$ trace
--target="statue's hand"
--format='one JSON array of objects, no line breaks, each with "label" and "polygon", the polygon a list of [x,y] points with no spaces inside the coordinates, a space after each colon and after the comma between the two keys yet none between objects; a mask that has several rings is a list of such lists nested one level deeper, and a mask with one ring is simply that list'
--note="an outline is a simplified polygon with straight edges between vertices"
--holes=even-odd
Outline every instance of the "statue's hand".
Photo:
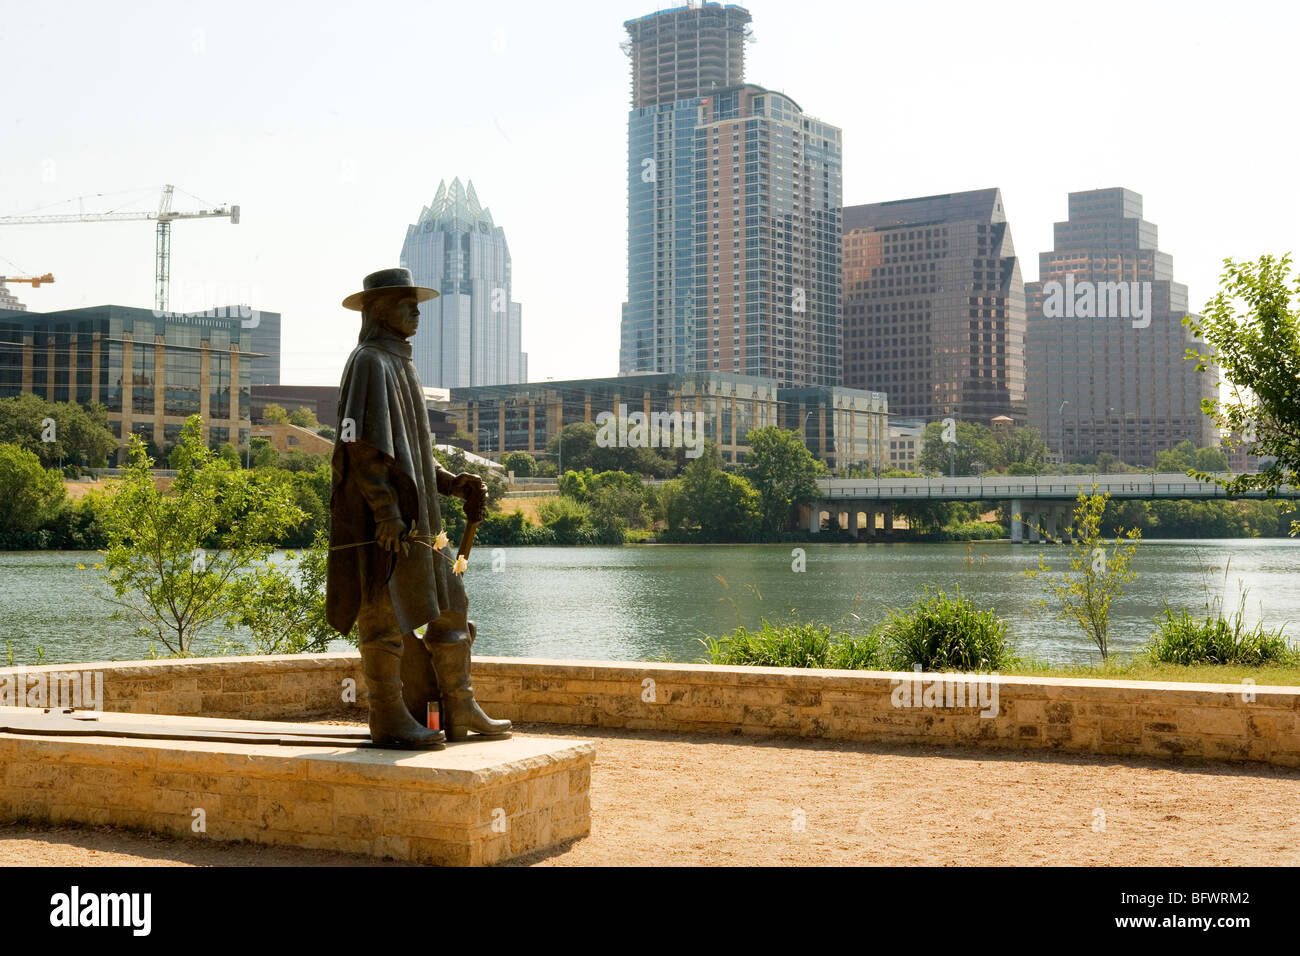
[{"label": "statue's hand", "polygon": [[400,550],[403,543],[402,539],[406,529],[401,519],[385,519],[377,524],[376,531],[376,540],[380,548],[389,551],[396,552]]},{"label": "statue's hand", "polygon": [[476,474],[464,472],[457,475],[454,480],[454,494],[464,500],[467,520],[476,522],[482,521],[485,516],[488,490],[486,483]]}]

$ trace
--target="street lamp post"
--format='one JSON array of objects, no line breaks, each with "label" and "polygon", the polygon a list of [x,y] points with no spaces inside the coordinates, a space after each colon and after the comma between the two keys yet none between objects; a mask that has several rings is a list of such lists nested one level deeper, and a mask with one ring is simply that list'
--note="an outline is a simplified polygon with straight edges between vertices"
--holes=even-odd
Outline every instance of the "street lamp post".
[{"label": "street lamp post", "polygon": [[1060,461],[1058,466],[1060,474],[1064,475],[1063,466],[1064,464],[1065,450],[1064,416],[1063,411],[1065,406],[1071,404],[1068,400],[1063,400],[1058,409],[1058,413],[1060,420],[1060,435],[1061,439],[1060,446]]}]

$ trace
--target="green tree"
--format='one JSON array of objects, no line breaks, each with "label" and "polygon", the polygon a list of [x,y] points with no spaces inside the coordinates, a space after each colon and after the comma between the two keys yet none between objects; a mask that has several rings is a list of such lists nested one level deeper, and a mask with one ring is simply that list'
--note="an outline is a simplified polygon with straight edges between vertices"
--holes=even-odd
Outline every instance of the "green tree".
[{"label": "green tree", "polygon": [[942,475],[975,476],[998,466],[1000,457],[998,447],[987,427],[977,423],[958,421],[951,435],[956,441],[944,441],[945,426],[943,422],[930,422],[922,434],[922,444],[917,460],[917,468],[923,472]]},{"label": "green tree", "polygon": [[277,404],[273,403],[267,405],[263,408],[262,417],[263,422],[270,424],[285,424],[289,423],[289,418],[288,414],[284,408]]},{"label": "green tree", "polygon": [[[1292,257],[1264,255],[1254,262],[1237,262],[1227,258],[1219,289],[1200,317],[1188,316],[1183,323],[1209,347],[1206,353],[1188,349],[1198,371],[1212,374],[1217,369],[1214,397],[1201,400],[1203,410],[1254,454],[1274,461],[1258,474],[1243,474],[1230,479],[1214,478],[1198,468],[1197,477],[1222,485],[1230,494],[1259,489],[1273,494],[1281,485],[1300,485],[1300,275],[1291,278]],[[1230,398],[1219,398],[1221,383],[1229,385]],[[1292,535],[1300,533],[1300,523],[1292,523]]]},{"label": "green tree", "polygon": [[1221,447],[1207,446],[1196,450],[1192,468],[1199,472],[1225,472],[1229,469],[1227,456]]},{"label": "green tree", "polygon": [[1036,429],[1028,427],[1017,427],[1001,431],[992,436],[997,450],[996,456],[998,464],[1005,467],[1012,474],[1026,475],[1039,473],[1045,464],[1048,448]]},{"label": "green tree", "polygon": [[62,477],[57,471],[46,470],[35,453],[11,443],[0,444],[0,499],[4,504],[0,511],[0,534],[24,534],[36,531],[54,518],[65,500],[65,489]]},{"label": "green tree", "polygon": [[511,452],[502,456],[501,463],[508,473],[512,471],[517,479],[535,476],[537,469],[537,463],[534,457],[524,452]]},{"label": "green tree", "polygon": [[[1098,648],[1104,662],[1109,656],[1109,614],[1112,604],[1123,594],[1123,586],[1137,578],[1130,565],[1142,533],[1136,528],[1117,531],[1114,541],[1109,543],[1102,537],[1101,526],[1110,496],[1106,494],[1086,494],[1081,492],[1078,497],[1071,524],[1064,533],[1071,543],[1060,546],[1069,548],[1069,571],[1054,573],[1040,552],[1039,566],[1024,572],[1030,579],[1042,576],[1045,589],[1056,598],[1060,605],[1057,613],[1061,619],[1077,623]],[[1037,604],[1046,607],[1048,602],[1041,600]]]},{"label": "green tree", "polygon": [[312,653],[325,652],[336,635],[327,620],[325,603],[328,556],[328,533],[322,528],[317,531],[309,547],[298,552],[288,551],[285,556],[286,566],[280,567],[272,560],[256,566],[232,582],[226,623],[230,628],[242,627],[250,630],[252,642],[249,648],[234,640],[226,641],[231,649],[261,654]]},{"label": "green tree", "polygon": [[251,438],[251,449],[252,455],[251,466],[255,469],[267,469],[280,467],[280,456],[268,438],[261,437]]},{"label": "green tree", "polygon": [[763,529],[770,533],[783,530],[794,507],[812,502],[818,495],[816,478],[824,472],[824,466],[811,453],[797,431],[785,431],[773,425],[750,430],[746,438],[750,450],[746,457],[744,473],[760,496]]},{"label": "green tree", "polygon": [[664,486],[666,519],[672,536],[715,542],[751,540],[760,529],[762,520],[761,499],[756,489],[743,477],[723,471],[717,447],[708,441],[704,453],[684,469],[682,476]]},{"label": "green tree", "polygon": [[0,443],[16,445],[36,454],[44,467],[83,463],[98,467],[106,464],[107,457],[117,448],[117,440],[109,427],[106,408],[97,404],[84,407],[72,402],[52,403],[34,394],[27,393],[0,400]]},{"label": "green tree", "polygon": [[230,442],[222,442],[217,451],[218,457],[236,467],[242,467],[242,463],[238,452]]},{"label": "green tree", "polygon": [[1192,468],[1195,457],[1195,448],[1191,440],[1183,440],[1171,449],[1158,451],[1156,457],[1156,471],[1164,473],[1185,472]]},{"label": "green tree", "polygon": [[288,423],[300,427],[309,429],[314,431],[321,427],[320,423],[315,414],[307,406],[301,406],[288,414],[287,419]]},{"label": "green tree", "polygon": [[120,486],[112,498],[107,530],[108,548],[101,568],[113,594],[108,600],[117,606],[116,617],[133,621],[139,634],[163,646],[174,655],[188,655],[202,632],[229,613],[234,581],[268,557],[281,537],[303,519],[303,512],[293,505],[289,489],[272,474],[238,470],[201,443],[201,420],[195,414],[182,427],[178,473],[166,495],[155,487],[152,462],[138,436],[131,437],[129,461]]}]

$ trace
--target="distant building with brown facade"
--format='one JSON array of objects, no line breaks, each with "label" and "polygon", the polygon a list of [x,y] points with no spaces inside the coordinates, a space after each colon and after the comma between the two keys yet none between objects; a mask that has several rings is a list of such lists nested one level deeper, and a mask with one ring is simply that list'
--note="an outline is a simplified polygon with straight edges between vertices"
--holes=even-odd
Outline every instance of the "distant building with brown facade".
[{"label": "distant building with brown facade", "polygon": [[1025,323],[1024,285],[999,189],[991,189],[845,207],[843,213],[843,382],[847,387],[883,391],[888,395],[891,414],[928,420],[946,417],[985,423],[1000,415],[1023,418],[1025,380],[1023,342]]}]

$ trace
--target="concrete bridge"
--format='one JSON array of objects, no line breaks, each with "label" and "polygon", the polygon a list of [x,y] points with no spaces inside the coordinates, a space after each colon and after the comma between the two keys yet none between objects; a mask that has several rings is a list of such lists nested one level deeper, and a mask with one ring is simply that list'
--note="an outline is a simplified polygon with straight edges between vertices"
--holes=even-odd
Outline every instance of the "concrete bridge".
[{"label": "concrete bridge", "polygon": [[[959,477],[863,479],[819,478],[820,498],[801,509],[801,519],[810,532],[819,532],[824,515],[845,531],[866,533],[869,538],[880,532],[887,534],[893,527],[893,506],[895,502],[996,500],[1007,502],[1009,513],[1022,519],[1012,519],[1011,541],[1039,541],[1039,527],[1054,537],[1067,526],[1079,493],[1109,493],[1113,499],[1227,499],[1224,489],[1215,483],[1198,481],[1181,473]],[[1300,490],[1284,486],[1277,491],[1278,498],[1300,497]],[[1252,491],[1236,497],[1257,498],[1269,497],[1262,491]],[[877,528],[877,517],[884,520]]]}]

